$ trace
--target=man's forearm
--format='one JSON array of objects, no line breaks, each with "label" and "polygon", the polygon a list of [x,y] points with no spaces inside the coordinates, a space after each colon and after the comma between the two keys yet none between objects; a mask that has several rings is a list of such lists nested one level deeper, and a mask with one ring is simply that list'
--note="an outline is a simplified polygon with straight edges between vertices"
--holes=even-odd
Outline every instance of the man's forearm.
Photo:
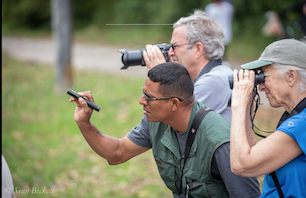
[{"label": "man's forearm", "polygon": [[84,137],[87,142],[90,146],[96,153],[110,162],[114,162],[118,160],[119,156],[119,154],[120,140],[101,133],[96,127],[89,122],[87,123],[78,124],[78,126]]}]

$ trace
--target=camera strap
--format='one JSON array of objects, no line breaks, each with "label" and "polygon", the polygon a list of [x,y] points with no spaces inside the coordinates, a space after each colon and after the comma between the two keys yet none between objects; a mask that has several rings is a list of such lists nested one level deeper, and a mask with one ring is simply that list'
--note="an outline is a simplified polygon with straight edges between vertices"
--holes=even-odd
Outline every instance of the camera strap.
[{"label": "camera strap", "polygon": [[[286,111],[282,116],[278,124],[277,128],[286,120],[291,117],[299,113],[305,109],[306,107],[306,96],[292,111],[290,114]],[[278,191],[280,198],[284,198],[283,192],[282,191],[275,171],[273,171],[273,172],[269,174],[272,178]]]},{"label": "camera strap", "polygon": [[[199,126],[206,115],[212,110],[206,107],[206,108],[201,109],[196,115],[193,121],[189,131],[186,143],[184,155],[184,162],[183,167],[181,171],[181,180],[180,193],[182,193],[182,186],[183,180],[182,182],[183,176],[183,172],[187,158],[189,157],[190,151],[193,143]],[[188,189],[188,186],[187,187]]]},{"label": "camera strap", "polygon": [[222,60],[220,59],[216,59],[218,60],[210,60],[206,65],[200,72],[197,76],[194,82],[195,82],[203,75],[207,73],[213,68],[222,64]]}]

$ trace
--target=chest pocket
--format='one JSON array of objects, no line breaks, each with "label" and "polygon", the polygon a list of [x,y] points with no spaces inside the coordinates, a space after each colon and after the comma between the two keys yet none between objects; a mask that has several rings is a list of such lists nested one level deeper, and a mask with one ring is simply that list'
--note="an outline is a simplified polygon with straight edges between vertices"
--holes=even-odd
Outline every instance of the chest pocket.
[{"label": "chest pocket", "polygon": [[156,163],[161,177],[169,189],[173,192],[177,194],[179,193],[180,178],[178,178],[178,175],[179,169],[176,164],[176,163],[180,163],[177,161],[178,162],[174,162],[177,160],[170,159],[169,161],[169,156],[167,160],[164,160],[156,157],[154,158]]}]

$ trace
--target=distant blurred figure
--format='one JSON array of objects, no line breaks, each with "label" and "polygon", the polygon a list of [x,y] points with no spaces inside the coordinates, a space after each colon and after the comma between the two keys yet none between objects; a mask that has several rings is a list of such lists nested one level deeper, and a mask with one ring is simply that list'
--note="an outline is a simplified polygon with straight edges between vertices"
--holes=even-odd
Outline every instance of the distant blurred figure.
[{"label": "distant blurred figure", "polygon": [[261,30],[263,35],[267,37],[269,36],[273,36],[273,35],[278,37],[279,39],[284,38],[285,38],[285,31],[281,21],[280,20],[278,13],[274,11],[268,11],[265,15],[267,19],[267,21]]},{"label": "distant blurred figure", "polygon": [[5,159],[2,154],[2,198],[14,198],[14,187],[11,173],[7,163]]},{"label": "distant blurred figure", "polygon": [[[232,21],[234,14],[234,8],[230,2],[230,0],[212,0],[212,3],[208,4],[205,8],[205,10],[204,10],[207,16],[220,22],[224,30],[224,34],[225,38],[224,43],[225,47],[231,42],[232,38]],[[226,59],[226,49],[223,58]]]}]

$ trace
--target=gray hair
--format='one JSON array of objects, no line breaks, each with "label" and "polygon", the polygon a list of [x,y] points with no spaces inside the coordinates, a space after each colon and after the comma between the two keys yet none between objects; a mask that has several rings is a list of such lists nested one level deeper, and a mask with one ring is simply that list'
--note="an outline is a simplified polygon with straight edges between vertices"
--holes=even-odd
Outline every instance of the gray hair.
[{"label": "gray hair", "polygon": [[185,25],[186,34],[186,38],[189,42],[194,44],[197,42],[201,42],[203,45],[205,53],[205,58],[209,60],[213,60],[222,58],[224,51],[224,36],[223,29],[221,25],[218,21],[212,19],[207,16],[204,11],[200,10],[195,10],[193,14],[187,17],[181,17],[173,26],[174,29],[179,26]]},{"label": "gray hair", "polygon": [[303,68],[290,65],[283,64],[277,63],[272,63],[273,67],[274,67],[280,71],[280,76],[283,77],[284,77],[289,70],[292,69],[296,70],[298,74],[301,78],[300,87],[300,93],[302,93],[306,91],[306,69]]}]

